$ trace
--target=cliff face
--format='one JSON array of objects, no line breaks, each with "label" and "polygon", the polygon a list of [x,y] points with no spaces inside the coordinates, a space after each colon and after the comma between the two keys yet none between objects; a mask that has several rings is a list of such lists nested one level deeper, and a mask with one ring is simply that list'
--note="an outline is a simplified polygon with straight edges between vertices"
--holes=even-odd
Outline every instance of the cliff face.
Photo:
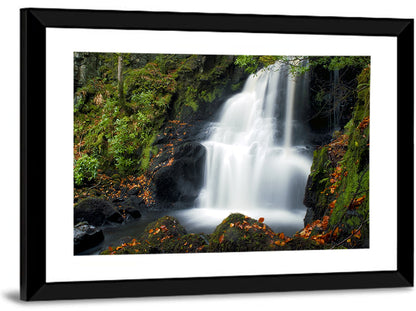
[{"label": "cliff face", "polygon": [[357,99],[351,120],[347,123],[342,131],[336,131],[331,142],[315,150],[312,165],[305,192],[304,203],[308,208],[304,221],[306,227],[300,234],[306,234],[306,230],[312,236],[320,235],[338,242],[339,246],[352,247],[368,247],[369,241],[369,122],[369,112],[370,68],[366,67],[358,77]]}]

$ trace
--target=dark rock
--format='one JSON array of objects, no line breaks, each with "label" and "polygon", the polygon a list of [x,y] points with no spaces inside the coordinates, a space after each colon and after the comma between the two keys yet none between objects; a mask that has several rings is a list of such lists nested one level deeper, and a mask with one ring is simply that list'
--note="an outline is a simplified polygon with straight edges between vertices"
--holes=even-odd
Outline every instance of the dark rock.
[{"label": "dark rock", "polygon": [[305,188],[305,192],[303,204],[307,207],[310,208],[312,208],[317,204],[318,196],[316,193],[316,189],[314,189],[313,179],[311,175],[309,175],[307,181]]},{"label": "dark rock", "polygon": [[318,219],[322,219],[328,207],[329,201],[330,196],[328,196],[323,193],[326,188],[329,181],[329,176],[327,170],[328,170],[327,166],[329,162],[328,151],[327,153],[328,147],[324,147],[319,149],[315,150],[313,160],[313,164],[311,168],[311,173],[308,177],[305,189],[303,204],[310,209],[304,221],[313,221]]},{"label": "dark rock", "polygon": [[158,200],[164,202],[175,202],[179,200],[180,194],[175,178],[175,167],[163,167],[159,169],[154,177],[154,182],[155,192]]},{"label": "dark rock", "polygon": [[127,210],[135,210],[133,209],[141,210],[146,208],[146,204],[143,199],[135,196],[129,196],[117,205],[120,208],[118,209]]},{"label": "dark rock", "polygon": [[313,209],[311,208],[307,208],[307,209],[304,219],[304,226],[313,222],[315,218]]},{"label": "dark rock", "polygon": [[[156,199],[162,202],[169,203],[174,203],[179,202],[188,203],[192,202],[196,199],[203,184],[203,178],[205,158],[206,152],[205,147],[198,143],[194,142],[189,142],[179,145],[174,151],[174,155],[169,155],[174,159],[171,165],[167,166],[163,166],[157,170],[153,178],[154,184],[154,190],[156,195]],[[161,158],[165,157],[163,154]]]},{"label": "dark rock", "polygon": [[113,203],[120,202],[124,201],[124,198],[118,197],[112,200]]},{"label": "dark rock", "polygon": [[102,231],[91,225],[86,222],[82,222],[77,224],[74,228],[74,254],[78,254],[84,251],[100,244],[104,239],[104,235]]},{"label": "dark rock", "polygon": [[143,199],[136,196],[129,196],[121,202],[116,205],[119,207],[119,210],[124,210],[126,214],[126,215],[130,215],[132,218],[137,219],[135,218],[140,218],[143,210],[146,209],[146,205]]},{"label": "dark rock", "polygon": [[131,196],[126,200],[126,204],[128,204],[130,208],[144,208],[146,204],[143,198],[142,198]]},{"label": "dark rock", "polygon": [[130,195],[134,196],[139,194],[140,193],[140,189],[139,187],[135,187],[131,189],[126,193],[129,195]]},{"label": "dark rock", "polygon": [[137,208],[128,208],[125,210],[126,214],[130,215],[131,217],[136,219],[141,217],[141,213],[139,209]]},{"label": "dark rock", "polygon": [[121,223],[124,221],[124,217],[117,211],[117,212],[112,213],[105,219],[110,222]]},{"label": "dark rock", "polygon": [[76,205],[74,209],[74,225],[80,222],[87,221],[90,225],[97,226],[101,226],[107,221],[121,223],[125,220],[124,219],[114,206],[109,202],[101,199],[95,198],[88,198],[83,200]]}]

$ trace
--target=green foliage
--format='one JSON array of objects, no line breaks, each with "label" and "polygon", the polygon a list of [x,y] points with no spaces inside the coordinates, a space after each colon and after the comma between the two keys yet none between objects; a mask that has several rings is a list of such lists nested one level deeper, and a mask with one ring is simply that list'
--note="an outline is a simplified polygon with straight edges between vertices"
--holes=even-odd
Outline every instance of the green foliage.
[{"label": "green foliage", "polygon": [[89,155],[83,155],[82,157],[78,159],[75,163],[74,172],[74,178],[75,184],[79,186],[81,185],[86,181],[90,181],[94,179],[96,177],[98,168],[98,161],[96,158],[88,156]]},{"label": "green foliage", "polygon": [[133,172],[140,162],[134,154],[140,147],[147,146],[150,142],[152,130],[148,127],[146,125],[149,120],[139,111],[139,112],[129,118],[126,116],[115,121],[115,126],[112,137],[108,139],[109,145],[109,155],[113,156],[116,168],[123,174]]},{"label": "green foliage", "polygon": [[197,99],[198,94],[198,90],[192,86],[188,86],[186,91],[185,94],[185,106],[190,106],[195,112],[198,108]]},{"label": "green foliage", "polygon": [[[98,78],[88,81],[86,85],[76,91],[74,133],[76,142],[86,142],[82,146],[83,152],[96,157],[100,160],[100,167],[114,167],[123,174],[131,173],[149,161],[147,154],[142,156],[146,159],[141,163],[140,150],[148,149],[152,139],[165,119],[167,110],[176,87],[176,82],[171,74],[164,74],[159,68],[157,63],[147,63],[143,67],[135,68],[127,67],[124,73],[124,92],[126,96],[126,105],[120,106],[117,84],[117,54],[98,54],[102,64],[100,70],[104,78]],[[129,54],[123,54],[123,66],[129,66]]]},{"label": "green foliage", "polygon": [[241,55],[236,57],[235,63],[237,66],[244,67],[245,71],[246,72],[250,74],[251,74],[257,71],[259,65],[258,60],[255,56],[245,55]]},{"label": "green foliage", "polygon": [[278,60],[282,57],[276,56],[262,56],[244,55],[240,55],[236,57],[235,61],[235,65],[239,66],[244,68],[246,73],[252,74],[256,72],[260,67],[266,67],[272,65]]},{"label": "green foliage", "polygon": [[309,60],[312,66],[322,65],[325,68],[329,70],[340,70],[348,66],[351,66],[363,69],[370,63],[370,57],[366,56],[322,56],[318,57],[310,57]]},{"label": "green foliage", "polygon": [[126,76],[125,81],[128,92],[138,93],[142,92],[151,91],[156,94],[165,93],[174,93],[176,88],[176,82],[172,74],[164,74],[160,69],[157,63],[148,63],[142,68],[135,69],[130,71]]},{"label": "green foliage", "polygon": [[349,66],[357,67],[363,69],[370,63],[370,57],[364,56],[320,56],[316,57],[302,56],[256,56],[242,55],[236,57],[235,62],[236,65],[244,68],[246,72],[251,74],[255,73],[258,69],[270,66],[276,62],[289,64],[290,72],[294,75],[301,75],[313,68],[317,66],[322,66],[329,70],[339,70]]},{"label": "green foliage", "polygon": [[153,141],[168,119],[180,119],[180,113],[184,107],[191,107],[193,112],[197,111],[201,104],[211,103],[222,96],[227,86],[232,84],[230,80],[224,79],[226,73],[233,61],[233,56],[218,56],[159,54],[122,54],[123,66],[123,87],[124,101],[120,103],[120,85],[118,79],[118,70],[117,66],[119,53],[97,53],[93,59],[98,60],[97,67],[98,76],[84,82],[82,86],[76,90],[74,101],[74,141],[76,146],[75,151],[93,157],[99,161],[99,168],[106,172],[114,173],[115,170],[122,175],[138,172],[142,173],[147,169],[152,155],[157,154],[157,148],[152,146]]}]

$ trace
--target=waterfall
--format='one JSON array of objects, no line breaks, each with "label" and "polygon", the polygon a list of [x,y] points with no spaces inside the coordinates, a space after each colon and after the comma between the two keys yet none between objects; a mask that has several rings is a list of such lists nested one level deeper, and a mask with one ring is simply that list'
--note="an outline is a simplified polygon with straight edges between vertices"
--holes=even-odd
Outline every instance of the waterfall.
[{"label": "waterfall", "polygon": [[286,151],[290,150],[290,148],[292,144],[292,135],[293,123],[292,125],[293,117],[294,102],[295,90],[295,78],[290,75],[288,75],[287,80],[287,87],[286,108],[286,112],[284,132],[284,143],[285,151]]},{"label": "waterfall", "polygon": [[[295,111],[299,103],[295,102],[295,93],[302,92],[301,88],[307,85],[302,81],[297,80],[289,74],[288,66],[276,64],[249,77],[242,91],[225,102],[218,122],[212,125],[212,133],[208,140],[203,143],[207,150],[205,173],[205,183],[199,197],[199,211],[210,211],[241,212],[253,217],[264,216],[270,222],[278,221],[281,226],[286,221],[301,226],[306,208],[303,205],[303,195],[308,174],[310,170],[311,160],[305,153],[305,147],[301,145],[294,145],[293,132]],[[283,133],[279,133],[279,127]]]},{"label": "waterfall", "polygon": [[209,229],[209,224],[216,225],[233,212],[239,212],[254,218],[264,217],[266,223],[279,232],[291,234],[302,228],[306,208],[303,204],[304,191],[311,164],[311,157],[305,146],[298,142],[304,143],[306,135],[300,113],[305,104],[308,85],[304,77],[295,79],[289,72],[288,64],[276,64],[252,75],[248,78],[242,91],[228,99],[223,105],[218,122],[212,124],[209,139],[203,143],[207,151],[205,170],[205,182],[198,199],[196,208],[185,211],[181,221],[190,229],[199,227],[202,222]]}]

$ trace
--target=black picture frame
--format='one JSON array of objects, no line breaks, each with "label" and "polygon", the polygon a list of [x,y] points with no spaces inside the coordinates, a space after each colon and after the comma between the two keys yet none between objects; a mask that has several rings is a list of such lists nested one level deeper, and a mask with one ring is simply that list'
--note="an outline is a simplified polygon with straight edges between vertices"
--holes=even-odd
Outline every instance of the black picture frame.
[{"label": "black picture frame", "polygon": [[[22,300],[38,300],[183,295],[214,294],[304,290],[397,287],[413,286],[414,271],[413,238],[414,223],[413,186],[413,175],[414,157],[413,150],[414,40],[414,19],[353,18],[335,17],[281,16],[187,13],[38,9],[21,9],[21,241],[21,278],[20,291]],[[397,38],[397,60],[398,144],[397,191],[398,195],[397,254],[397,271],[382,271],[254,276],[208,277],[169,279],[67,282],[46,283],[46,99],[46,28],[132,29],[264,33],[381,36]]]}]

